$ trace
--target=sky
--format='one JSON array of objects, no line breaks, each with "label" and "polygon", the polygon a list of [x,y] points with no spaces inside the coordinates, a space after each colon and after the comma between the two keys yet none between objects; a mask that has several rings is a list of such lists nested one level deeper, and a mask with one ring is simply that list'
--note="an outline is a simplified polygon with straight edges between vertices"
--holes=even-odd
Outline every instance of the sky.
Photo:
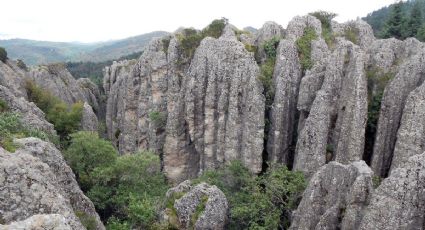
[{"label": "sky", "polygon": [[283,0],[152,0],[148,1],[136,0],[118,0],[114,1],[106,0],[0,0],[1,13],[0,26],[0,39],[21,38],[49,41],[80,42],[93,42],[119,39],[159,30],[172,32],[181,27],[193,27],[201,30],[213,20],[224,17],[229,19],[230,23],[239,28],[250,26],[259,28],[267,21],[275,21],[286,28],[287,23],[295,16],[302,15],[318,10],[330,11],[338,14],[337,21],[343,22],[365,16],[369,13],[384,6],[394,3],[395,0],[296,0],[289,1]]}]

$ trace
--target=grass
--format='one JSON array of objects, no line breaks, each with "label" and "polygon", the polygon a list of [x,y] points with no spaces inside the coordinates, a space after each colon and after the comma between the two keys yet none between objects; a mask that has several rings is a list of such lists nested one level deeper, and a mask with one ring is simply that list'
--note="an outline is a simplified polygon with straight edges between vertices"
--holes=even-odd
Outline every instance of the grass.
[{"label": "grass", "polygon": [[206,207],[206,204],[208,200],[208,196],[204,195],[203,195],[200,200],[200,202],[196,208],[194,213],[192,214],[190,224],[191,228],[194,228],[197,221],[204,211]]},{"label": "grass", "polygon": [[310,27],[307,27],[304,31],[304,32],[303,36],[296,40],[300,61],[302,68],[303,72],[304,72],[309,69],[311,69],[314,63],[311,59],[311,51],[312,47],[311,46],[311,42],[316,39],[317,39],[317,35],[314,29]]}]

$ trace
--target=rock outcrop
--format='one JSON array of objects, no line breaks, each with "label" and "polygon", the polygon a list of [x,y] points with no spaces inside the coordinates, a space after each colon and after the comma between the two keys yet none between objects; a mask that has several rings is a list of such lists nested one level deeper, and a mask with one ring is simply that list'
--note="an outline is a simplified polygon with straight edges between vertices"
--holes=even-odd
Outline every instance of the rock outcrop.
[{"label": "rock outcrop", "polygon": [[[166,197],[168,199],[174,199],[173,206],[177,215],[179,227],[182,229],[213,229],[217,230],[224,229],[228,220],[229,206],[226,198],[223,192],[215,186],[211,186],[205,183],[203,183],[196,185],[192,185],[190,181],[185,181],[173,188],[172,188],[167,192]],[[166,218],[170,219],[170,215]],[[179,198],[175,199],[178,196]]]},{"label": "rock outcrop", "polygon": [[257,58],[261,63],[265,61],[267,57],[263,46],[265,42],[266,42],[272,39],[276,39],[281,40],[284,36],[285,32],[281,25],[271,21],[270,21],[268,22],[267,22],[257,31],[253,45],[257,46]]},{"label": "rock outcrop", "polygon": [[22,69],[18,67],[14,61],[8,60],[4,63],[0,61],[0,85],[4,86],[5,87],[9,90],[10,90],[12,94],[18,97],[26,97],[25,84],[25,80],[26,74],[25,70]]},{"label": "rock outcrop", "polygon": [[81,130],[88,131],[96,132],[98,129],[98,121],[97,117],[92,108],[87,102],[84,102],[83,107],[81,122]]},{"label": "rock outcrop", "polygon": [[425,153],[412,156],[408,160],[402,167],[393,169],[389,177],[382,181],[381,185],[374,192],[370,200],[370,204],[365,212],[359,229],[365,230],[368,229],[414,229],[419,230],[425,228]]},{"label": "rock outcrop", "polygon": [[7,225],[1,225],[0,223],[0,230],[39,230],[43,229],[56,230],[72,230],[71,226],[68,224],[65,217],[61,215],[55,214],[47,214],[45,215],[36,215],[32,216],[27,219],[21,221],[13,222]]},{"label": "rock outcrop", "polygon": [[25,125],[34,129],[41,130],[49,134],[55,135],[57,133],[54,129],[53,125],[46,121],[44,113],[33,103],[29,102],[23,97],[18,97],[13,94],[9,89],[1,85],[0,86],[0,99],[4,101],[7,105],[9,110],[17,113],[22,116],[22,121]]},{"label": "rock outcrop", "polygon": [[358,229],[362,219],[362,215],[370,200],[370,195],[373,191],[372,182],[373,172],[363,161],[359,161],[346,165],[333,161],[318,170],[311,179],[297,210],[293,213],[292,222],[290,229],[294,230],[299,229]]},{"label": "rock outcrop", "polygon": [[[262,87],[257,78],[259,70],[252,54],[244,49],[244,45],[236,40],[233,30],[227,29],[219,39],[206,37],[197,49],[188,71],[184,74],[179,95],[185,99],[181,100],[176,98],[168,102],[183,109],[175,108],[168,113],[167,134],[164,150],[164,171],[172,181],[181,181],[207,169],[213,169],[233,160],[239,160],[251,170],[256,173],[261,172],[262,160],[264,117],[264,110],[265,100],[262,94]],[[184,133],[176,133],[177,130],[184,131]],[[173,119],[178,119],[178,125]],[[174,123],[178,126],[169,125]]]},{"label": "rock outcrop", "polygon": [[0,214],[6,223],[23,220],[33,215],[40,214],[59,214],[64,216],[68,224],[74,229],[84,229],[80,221],[77,216],[82,214],[94,220],[96,224],[96,229],[105,229],[98,215],[95,210],[93,203],[86,197],[80,189],[76,181],[71,169],[66,163],[61,154],[52,144],[42,141],[36,138],[26,138],[15,140],[19,147],[15,153],[9,153],[2,149],[0,155],[1,160],[0,163],[1,172],[0,179],[2,188],[0,198],[1,201]]},{"label": "rock outcrop", "polygon": [[294,169],[303,171],[308,178],[323,165],[332,160],[346,164],[362,159],[362,155],[364,146],[364,132],[367,116],[367,83],[364,69],[365,61],[365,55],[359,47],[351,43],[344,40],[338,40],[335,50],[328,59],[324,80],[320,90],[317,93],[308,115],[299,134],[296,149],[294,164]]},{"label": "rock outcrop", "polygon": [[80,78],[76,80],[79,86],[82,90],[84,94],[87,103],[92,107],[94,112],[100,117],[105,117],[105,103],[107,102],[104,102],[99,87],[90,80],[91,79],[85,78]]},{"label": "rock outcrop", "polygon": [[412,57],[401,65],[393,80],[388,85],[385,89],[382,100],[374,149],[372,159],[372,168],[377,175],[382,176],[386,176],[391,166],[391,162],[396,141],[397,134],[402,116],[403,109],[406,103],[406,100],[409,94],[424,82],[425,78],[425,51]]}]

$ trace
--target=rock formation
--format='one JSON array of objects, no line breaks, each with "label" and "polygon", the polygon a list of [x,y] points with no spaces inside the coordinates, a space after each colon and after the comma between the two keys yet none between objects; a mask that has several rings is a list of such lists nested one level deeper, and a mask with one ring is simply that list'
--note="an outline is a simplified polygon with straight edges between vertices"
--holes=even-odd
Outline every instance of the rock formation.
[{"label": "rock formation", "polygon": [[13,222],[7,225],[1,225],[0,223],[0,230],[8,230],[21,229],[36,230],[40,229],[59,230],[72,230],[71,226],[69,225],[64,216],[56,214],[48,214],[44,215],[35,215],[21,221]]},{"label": "rock formation", "polygon": [[40,140],[36,138],[16,139],[16,143],[20,146],[15,153],[9,153],[2,149],[0,155],[1,160],[0,165],[1,173],[0,178],[2,191],[0,197],[1,202],[0,215],[6,223],[22,220],[37,214],[58,214],[62,215],[66,218],[66,222],[74,229],[83,229],[83,228],[77,216],[82,213],[96,221],[96,229],[105,229],[97,214],[92,203],[83,193],[80,189],[70,168],[65,162],[60,152],[51,144]]},{"label": "rock formation", "polygon": [[369,205],[363,215],[362,222],[359,229],[365,230],[370,229],[415,229],[419,230],[425,228],[425,163],[425,153],[411,156],[403,166],[392,170],[391,175],[385,179],[372,195]]},{"label": "rock formation", "polygon": [[[205,183],[203,183],[196,185],[192,185],[190,181],[185,181],[173,188],[172,188],[167,192],[166,197],[168,199],[174,199],[173,206],[178,219],[178,224],[181,229],[214,229],[216,230],[225,229],[228,218],[229,206],[226,198],[222,191],[215,186],[211,186]],[[170,220],[171,216],[167,216],[166,219]],[[178,195],[180,198],[175,199]],[[198,217],[195,220],[194,217]]]},{"label": "rock formation", "polygon": [[372,181],[373,172],[363,161],[359,161],[346,165],[333,161],[318,170],[311,179],[309,184],[304,193],[301,202],[292,217],[292,223],[290,229],[358,229],[362,219],[362,215],[369,202],[371,193],[373,192]]}]

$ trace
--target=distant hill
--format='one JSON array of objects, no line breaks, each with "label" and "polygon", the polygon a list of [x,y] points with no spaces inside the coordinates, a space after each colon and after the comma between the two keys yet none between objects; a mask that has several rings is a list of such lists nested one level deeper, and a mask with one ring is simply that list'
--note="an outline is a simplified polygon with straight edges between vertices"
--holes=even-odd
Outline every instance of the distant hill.
[{"label": "distant hill", "polygon": [[104,42],[92,43],[62,42],[39,41],[23,39],[18,39],[0,40],[0,47],[6,48],[9,57],[13,59],[22,59],[26,64],[31,65],[43,64],[55,62],[82,61],[103,62],[103,61],[112,60],[131,54],[142,51],[144,47],[152,38],[164,36],[168,32],[158,31],[124,39]]},{"label": "distant hill", "polygon": [[[396,4],[392,4],[390,5],[377,10],[370,13],[365,17],[362,19],[369,23],[372,27],[376,36],[379,37],[380,34],[383,29],[386,22],[391,12],[395,5]],[[409,15],[413,7],[418,3],[422,13],[422,23],[425,23],[425,0],[411,0],[403,2],[402,6],[402,10],[405,18],[409,17]]]}]

